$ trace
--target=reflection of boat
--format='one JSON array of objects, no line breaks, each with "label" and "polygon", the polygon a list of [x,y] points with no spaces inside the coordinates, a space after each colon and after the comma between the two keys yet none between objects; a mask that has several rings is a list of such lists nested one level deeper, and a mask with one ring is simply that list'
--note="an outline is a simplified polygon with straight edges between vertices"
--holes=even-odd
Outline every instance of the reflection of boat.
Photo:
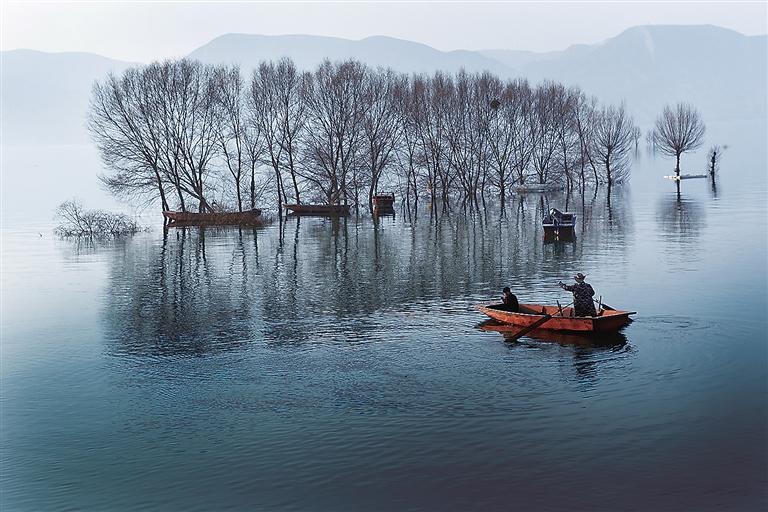
[{"label": "reflection of boat", "polygon": [[163,211],[164,217],[168,219],[171,224],[204,225],[226,225],[249,224],[256,224],[262,222],[260,209],[253,209],[248,211],[238,212],[225,212],[203,213],[185,212]]},{"label": "reflection of boat", "polygon": [[635,312],[615,310],[601,310],[596,317],[575,317],[573,308],[560,308],[556,306],[547,306],[536,304],[520,304],[519,312],[506,311],[504,304],[494,303],[486,303],[475,306],[479,310],[491,318],[499,322],[520,327],[528,327],[543,320],[546,315],[551,315],[551,318],[541,325],[541,329],[561,331],[582,332],[616,332],[631,321],[629,316]]},{"label": "reflection of boat", "polygon": [[312,204],[287,204],[283,206],[292,212],[293,215],[316,216],[348,216],[350,212],[350,205],[334,205]]},{"label": "reflection of boat", "polygon": [[[534,329],[526,334],[527,337],[535,340],[558,343],[562,345],[597,346],[621,346],[627,344],[627,338],[622,332],[595,332],[585,333],[556,331],[547,329]],[[516,341],[515,334],[519,332],[520,328],[516,326],[502,323],[490,319],[483,322],[476,327],[482,330],[498,332],[508,338],[512,341]]]},{"label": "reflection of boat", "polygon": [[574,228],[569,229],[549,230],[545,229],[544,234],[544,244],[562,242],[576,242],[576,234]]}]

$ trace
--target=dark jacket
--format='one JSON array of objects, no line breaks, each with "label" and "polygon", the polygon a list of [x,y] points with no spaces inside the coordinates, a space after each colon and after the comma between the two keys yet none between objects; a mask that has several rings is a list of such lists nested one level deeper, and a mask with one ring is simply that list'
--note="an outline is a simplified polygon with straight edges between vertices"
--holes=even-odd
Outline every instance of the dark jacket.
[{"label": "dark jacket", "polygon": [[514,294],[510,293],[509,294],[505,294],[502,298],[503,303],[507,311],[515,312],[519,312],[519,305],[517,297]]},{"label": "dark jacket", "polygon": [[596,312],[593,300],[592,298],[595,293],[592,287],[588,283],[582,282],[578,282],[573,285],[562,285],[562,289],[572,292],[574,297],[574,302],[575,316],[596,316]]}]

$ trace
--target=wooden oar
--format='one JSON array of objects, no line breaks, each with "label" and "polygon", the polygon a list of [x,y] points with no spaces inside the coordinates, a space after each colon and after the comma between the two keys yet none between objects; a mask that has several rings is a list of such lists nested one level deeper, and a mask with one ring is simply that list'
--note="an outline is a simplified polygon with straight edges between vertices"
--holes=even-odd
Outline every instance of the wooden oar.
[{"label": "wooden oar", "polygon": [[527,327],[526,327],[514,335],[510,338],[508,338],[508,341],[515,341],[524,335],[533,330],[539,327],[552,318],[552,315],[546,314],[543,317]]},{"label": "wooden oar", "polygon": [[[615,309],[604,303],[599,303],[593,299],[593,301],[601,305],[599,306],[604,310],[615,311]],[[601,299],[602,301],[602,298]]]}]

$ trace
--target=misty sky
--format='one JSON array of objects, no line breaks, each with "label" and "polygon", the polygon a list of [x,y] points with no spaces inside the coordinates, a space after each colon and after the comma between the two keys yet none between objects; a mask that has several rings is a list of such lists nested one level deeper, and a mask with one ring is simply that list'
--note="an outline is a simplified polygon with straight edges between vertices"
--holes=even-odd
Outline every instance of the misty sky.
[{"label": "misty sky", "polygon": [[373,35],[384,35],[421,42],[443,50],[500,48],[542,51],[563,49],[573,43],[595,43],[616,35],[627,27],[646,24],[712,24],[734,29],[748,35],[765,34],[768,30],[768,10],[766,1],[742,2],[467,2],[315,2],[293,3],[203,2],[134,2],[52,1],[44,2],[0,0],[2,4],[2,50],[28,48],[49,51],[87,51],[123,60],[140,61],[184,55],[221,34],[234,32],[260,34],[313,34],[358,39]]}]

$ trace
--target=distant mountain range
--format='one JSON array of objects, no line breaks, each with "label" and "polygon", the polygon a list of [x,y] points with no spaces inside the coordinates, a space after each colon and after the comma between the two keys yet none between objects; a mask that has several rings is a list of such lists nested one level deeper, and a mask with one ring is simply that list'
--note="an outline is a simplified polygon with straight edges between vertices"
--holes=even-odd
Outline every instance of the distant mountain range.
[{"label": "distant mountain range", "polygon": [[[454,72],[462,68],[471,71],[490,71],[504,78],[525,77],[534,82],[551,79],[578,86],[605,102],[625,102],[639,123],[648,128],[665,103],[683,100],[693,103],[701,110],[706,121],[766,118],[768,36],[748,36],[715,26],[642,26],[631,28],[599,44],[573,46],[563,51],[540,53],[505,49],[443,52],[423,44],[381,36],[355,41],[329,37],[298,35],[272,36],[229,34],[217,38],[190,53],[189,57],[209,63],[238,63],[246,70],[265,60],[291,56],[300,68],[311,69],[325,58],[333,60],[355,58],[374,67],[383,66],[410,73],[429,73],[439,70]],[[134,64],[87,53],[47,53],[29,50],[0,52],[3,144],[74,144],[88,142],[85,119],[92,82],[112,71],[118,72]]]}]

